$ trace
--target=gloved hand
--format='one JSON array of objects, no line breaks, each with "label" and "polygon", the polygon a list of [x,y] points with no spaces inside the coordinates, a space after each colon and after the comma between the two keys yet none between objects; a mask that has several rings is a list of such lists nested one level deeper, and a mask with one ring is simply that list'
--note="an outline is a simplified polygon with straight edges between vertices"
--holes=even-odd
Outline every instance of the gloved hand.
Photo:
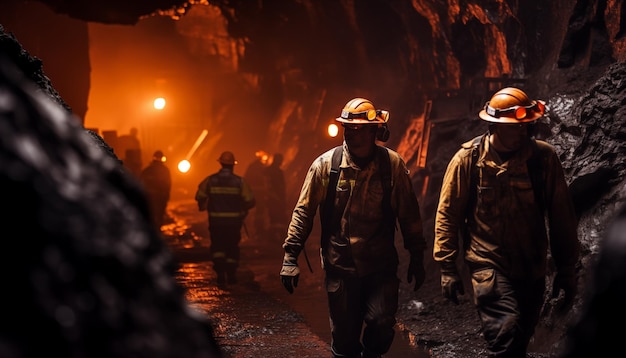
[{"label": "gloved hand", "polygon": [[461,295],[465,294],[464,290],[464,286],[462,280],[459,275],[455,272],[442,272],[441,277],[441,281],[442,293],[445,298],[449,300],[458,305],[459,303],[457,296],[457,293]]},{"label": "gloved hand", "polygon": [[411,254],[410,261],[408,268],[407,275],[407,282],[411,283],[415,278],[414,291],[416,291],[421,287],[424,282],[425,278],[425,271],[423,263],[423,252]]},{"label": "gloved hand", "polygon": [[280,274],[281,280],[283,285],[290,294],[294,293],[294,288],[297,287],[299,278],[300,271],[298,266],[293,264],[288,263],[284,263],[281,270]]},{"label": "gloved hand", "polygon": [[560,272],[556,274],[553,282],[552,293],[552,298],[556,298],[560,295],[560,290],[564,290],[564,297],[561,305],[560,310],[568,310],[573,304],[577,291],[577,277],[575,273],[562,273]]}]

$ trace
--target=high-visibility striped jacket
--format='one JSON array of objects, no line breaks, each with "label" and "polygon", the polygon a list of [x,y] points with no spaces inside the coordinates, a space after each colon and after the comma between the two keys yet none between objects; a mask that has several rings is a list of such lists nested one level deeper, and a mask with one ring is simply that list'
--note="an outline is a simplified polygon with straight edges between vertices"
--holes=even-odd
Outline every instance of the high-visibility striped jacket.
[{"label": "high-visibility striped jacket", "polygon": [[209,226],[241,225],[249,210],[255,206],[255,198],[250,188],[243,178],[233,173],[232,169],[223,167],[220,171],[205,178],[199,185],[195,197],[200,211],[208,210]]}]

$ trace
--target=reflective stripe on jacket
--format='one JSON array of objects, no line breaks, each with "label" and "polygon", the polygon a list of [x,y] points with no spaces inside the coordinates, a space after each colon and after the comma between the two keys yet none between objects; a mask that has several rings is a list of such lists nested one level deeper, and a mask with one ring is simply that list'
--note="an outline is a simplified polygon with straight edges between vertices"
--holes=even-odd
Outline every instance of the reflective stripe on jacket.
[{"label": "reflective stripe on jacket", "polygon": [[243,179],[239,176],[234,174],[231,169],[223,168],[219,172],[205,178],[199,185],[195,197],[200,210],[208,210],[209,222],[210,225],[241,225],[249,209],[253,208],[255,204],[255,200],[252,191]]}]

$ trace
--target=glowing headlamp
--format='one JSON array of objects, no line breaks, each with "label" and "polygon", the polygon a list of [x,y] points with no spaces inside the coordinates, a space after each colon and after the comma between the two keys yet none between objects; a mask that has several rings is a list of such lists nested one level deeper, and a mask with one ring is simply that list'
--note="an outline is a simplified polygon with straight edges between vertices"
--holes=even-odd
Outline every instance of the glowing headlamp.
[{"label": "glowing headlamp", "polygon": [[487,114],[491,116],[496,118],[505,117],[512,117],[521,120],[531,116],[533,112],[543,115],[545,111],[545,103],[542,101],[533,101],[532,105],[526,106],[515,106],[504,109],[499,109],[489,106],[490,101],[486,103],[484,108]]}]

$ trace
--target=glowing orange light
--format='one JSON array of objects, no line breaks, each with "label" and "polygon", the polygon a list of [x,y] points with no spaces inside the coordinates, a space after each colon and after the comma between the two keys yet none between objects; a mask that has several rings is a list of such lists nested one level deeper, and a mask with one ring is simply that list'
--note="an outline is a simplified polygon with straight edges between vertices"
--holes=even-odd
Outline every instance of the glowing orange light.
[{"label": "glowing orange light", "polygon": [[191,166],[189,161],[185,159],[183,160],[181,160],[178,164],[178,169],[181,173],[185,173],[189,171],[190,167]]},{"label": "glowing orange light", "polygon": [[154,100],[153,105],[155,109],[160,110],[164,108],[166,104],[166,102],[164,98],[160,97]]},{"label": "glowing orange light", "polygon": [[337,125],[333,123],[329,125],[327,131],[330,136],[331,137],[335,138],[338,134],[339,130]]}]

